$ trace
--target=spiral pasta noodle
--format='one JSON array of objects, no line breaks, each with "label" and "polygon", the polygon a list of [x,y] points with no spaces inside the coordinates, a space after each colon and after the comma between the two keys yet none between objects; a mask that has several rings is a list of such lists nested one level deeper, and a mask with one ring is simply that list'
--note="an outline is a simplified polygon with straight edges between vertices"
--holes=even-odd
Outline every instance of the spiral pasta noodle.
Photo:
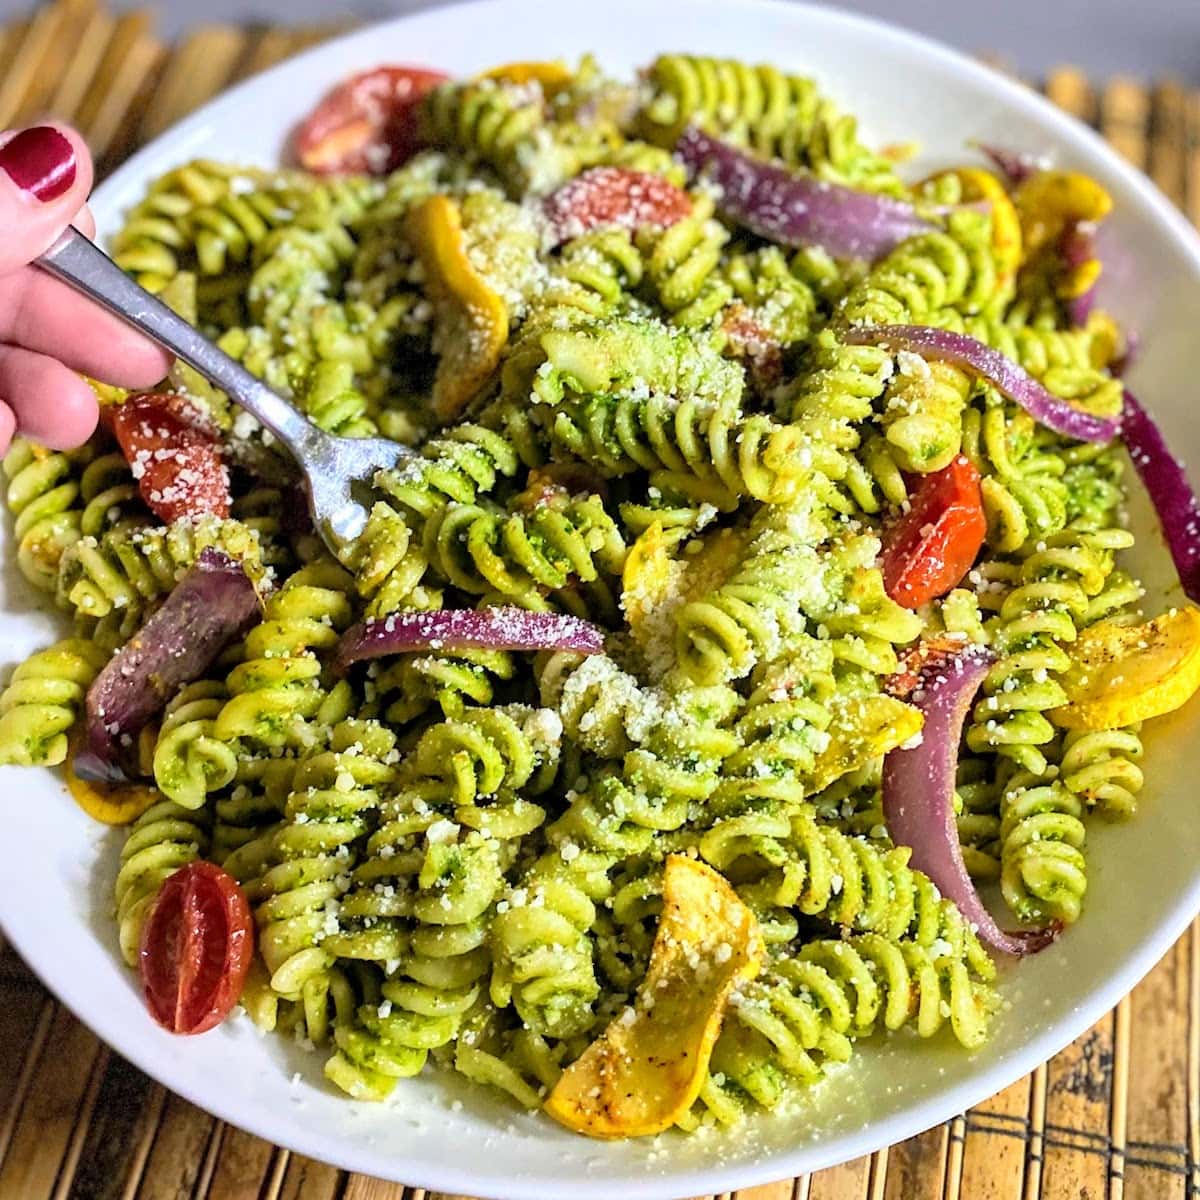
[{"label": "spiral pasta noodle", "polygon": [[638,248],[645,260],[644,277],[656,300],[670,315],[673,323],[683,327],[703,326],[713,319],[733,297],[733,288],[722,276],[720,269],[723,249],[730,234],[713,216],[713,200],[701,194],[695,198],[691,215],[667,228],[659,230],[649,227],[638,235]]},{"label": "spiral pasta noodle", "polygon": [[880,1027],[895,1031],[911,1023],[920,1037],[931,1037],[948,1023],[958,1041],[968,1048],[979,1046],[986,1036],[989,1012],[996,1002],[987,984],[973,977],[964,962],[950,955],[937,957],[921,946],[896,942],[877,934],[867,934],[844,941],[818,940],[806,943],[794,958],[774,962],[762,978],[751,983],[732,1008],[730,1021],[714,1049],[711,1074],[698,1102],[725,1123],[736,1119],[745,1103],[775,1108],[786,1093],[789,1076],[807,1084],[819,1079],[824,1062],[845,1062],[853,1053],[853,1042]]},{"label": "spiral pasta noodle", "polygon": [[[244,168],[208,160],[195,160],[162,176],[151,187],[147,196],[131,211],[113,243],[114,260],[125,270],[133,274],[144,287],[156,292],[174,277],[197,244],[188,224],[193,213],[207,211],[214,218],[225,209],[225,245],[231,240],[230,231],[237,228],[239,213],[242,224],[241,236],[245,238],[245,225],[263,222],[262,203],[242,197],[238,206],[234,190],[235,180],[247,180],[253,187],[269,183],[271,174],[256,168]],[[270,207],[274,188],[264,189]],[[265,193],[252,191],[250,195],[259,196]]]},{"label": "spiral pasta noodle", "polygon": [[132,965],[136,962],[143,924],[162,884],[179,868],[203,856],[208,848],[210,821],[206,810],[189,810],[165,799],[147,810],[135,821],[124,844],[115,885],[115,898],[121,950],[126,962]]},{"label": "spiral pasta noodle", "polygon": [[146,514],[129,466],[122,455],[112,452],[93,459],[84,467],[79,480],[80,494],[83,506],[80,516],[80,532],[87,537],[96,537],[113,528],[127,528],[145,523]]},{"label": "spiral pasta noodle", "polygon": [[41,590],[54,591],[59,563],[63,555],[82,535],[81,487],[72,455],[45,450],[18,436],[3,459],[3,471],[8,482],[6,504],[14,519],[14,534],[17,540],[17,562],[26,579]]},{"label": "spiral pasta noodle", "polygon": [[624,561],[625,545],[621,533],[597,496],[556,496],[551,502],[526,512],[519,506],[512,512],[489,505],[451,504],[424,526],[423,549],[428,562],[450,584],[472,595],[495,594],[536,606],[536,596],[543,591],[553,593],[577,579],[588,584],[604,573],[618,574]]},{"label": "spiral pasta noodle", "polygon": [[256,531],[236,520],[201,517],[194,519],[183,518],[167,526],[117,527],[99,536],[81,536],[62,557],[57,570],[56,590],[60,605],[86,618],[102,618],[117,611],[135,620],[173,587],[206,547],[216,548],[242,564],[253,579],[263,577],[261,545]]},{"label": "spiral pasta noodle", "polygon": [[631,305],[633,295],[645,276],[646,266],[641,249],[634,245],[628,232],[620,230],[604,230],[572,239],[563,246],[546,287],[546,302],[553,307],[572,308],[589,317],[597,318],[618,314]]},{"label": "spiral pasta noodle", "polygon": [[544,124],[545,117],[542,97],[538,88],[524,89],[487,80],[462,84],[447,83],[432,91],[423,106],[423,116],[432,145],[462,152],[506,175],[518,174],[518,152]]},{"label": "spiral pasta noodle", "polygon": [[1039,748],[1052,740],[1055,732],[1043,712],[1065,702],[1066,697],[1054,676],[1066,669],[1069,661],[1062,646],[1075,638],[1076,624],[1086,619],[1089,595],[1100,593],[1111,567],[1111,553],[1132,543],[1129,533],[1113,529],[1094,533],[1065,532],[1038,542],[1011,576],[1012,585],[1005,594],[995,622],[992,640],[1002,656],[983,683],[984,698],[977,703],[966,740],[973,751],[992,748],[1030,772],[1041,775],[1048,763]]},{"label": "spiral pasta noodle", "polygon": [[64,640],[33,654],[15,669],[0,696],[0,762],[22,765],[56,765],[66,759],[69,734],[81,713],[88,688],[107,660],[107,652],[91,641],[76,638]]},{"label": "spiral pasta noodle", "polygon": [[333,728],[329,749],[305,757],[297,765],[280,823],[241,847],[226,863],[245,879],[246,893],[255,909],[259,950],[269,974],[271,988],[282,997],[303,1004],[309,1031],[317,1027],[330,986],[328,972],[334,961],[321,946],[326,937],[338,929],[338,903],[353,862],[354,845],[368,829],[367,813],[380,803],[379,789],[389,783],[396,769],[387,762],[395,740],[385,729],[351,722]]},{"label": "spiral pasta noodle", "polygon": [[749,145],[763,155],[810,168],[819,176],[873,190],[898,191],[902,187],[887,164],[859,143],[854,117],[837,113],[808,78],[784,73],[769,65],[748,65],[734,60],[676,54],[659,56],[649,69],[649,95],[638,114],[649,138],[672,146],[687,122],[698,121]]},{"label": "spiral pasta noodle", "polygon": [[156,784],[163,794],[183,808],[196,809],[203,805],[209,794],[220,790],[233,781],[238,773],[238,756],[236,747],[221,740],[214,735],[215,722],[229,697],[227,688],[220,681],[210,680],[188,684],[170,701],[164,712],[154,750],[153,769]]},{"label": "spiral pasta noodle", "polygon": [[219,741],[247,749],[306,749],[312,744],[316,723],[333,724],[329,718],[344,703],[338,689],[325,686],[321,654],[330,652],[337,643],[339,632],[349,625],[352,612],[349,597],[351,578],[340,567],[326,559],[306,566],[296,573],[265,603],[262,623],[251,629],[240,650],[241,660],[227,678],[229,696],[214,719],[211,735]]}]

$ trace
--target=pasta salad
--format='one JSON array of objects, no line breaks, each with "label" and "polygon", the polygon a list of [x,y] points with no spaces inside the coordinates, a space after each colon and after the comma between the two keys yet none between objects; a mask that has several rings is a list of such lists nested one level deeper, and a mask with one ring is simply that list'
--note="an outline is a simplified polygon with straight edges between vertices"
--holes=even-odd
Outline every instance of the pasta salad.
[{"label": "pasta salad", "polygon": [[1200,685],[1200,616],[1187,604],[1146,619],[1140,585],[1124,569],[1127,447],[1158,511],[1187,596],[1200,596],[1200,512],[1151,418],[1120,381],[1131,340],[1096,302],[1096,230],[1112,203],[1096,179],[1000,149],[974,149],[970,164],[914,179],[907,147],[872,148],[812,80],[773,68],[678,54],[660,56],[630,83],[594,63],[515,62],[458,82],[427,68],[380,66],[335,88],[294,134],[291,165],[276,170],[196,160],[154,181],[111,245],[116,262],[329,433],[393,438],[416,453],[379,477],[365,532],[334,555],[312,531],[294,466],[256,421],[180,363],[157,391],[131,395],[100,386],[101,428],[79,451],[53,452],[18,438],[3,463],[20,570],[74,622],[73,634],[18,665],[0,699],[0,763],[64,766],[72,795],[97,820],[127,827],[114,899],[119,942],[157,1021],[180,1034],[210,1030],[235,1008],[321,1054],[327,1079],[356,1099],[384,1100],[421,1070],[450,1069],[593,1137],[628,1137],[731,1122],[793,1094],[895,1030],[980,1047],[997,1006],[996,975],[1047,946],[1085,912],[1088,824],[1132,817],[1142,781],[1142,722],[1181,706]]}]

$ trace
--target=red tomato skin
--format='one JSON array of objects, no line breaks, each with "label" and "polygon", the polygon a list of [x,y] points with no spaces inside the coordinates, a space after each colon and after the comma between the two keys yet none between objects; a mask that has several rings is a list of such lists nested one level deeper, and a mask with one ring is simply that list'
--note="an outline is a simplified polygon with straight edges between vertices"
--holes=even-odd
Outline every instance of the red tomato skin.
[{"label": "red tomato skin", "polygon": [[381,176],[397,168],[422,147],[418,102],[432,89],[449,78],[446,74],[418,67],[385,65],[354,75],[330,91],[297,128],[292,142],[296,157],[304,168],[318,174],[367,173]]},{"label": "red tomato skin", "polygon": [[960,455],[942,470],[923,476],[910,501],[910,509],[885,530],[882,569],[885,591],[894,601],[912,610],[954,589],[972,567],[986,536],[986,518],[983,510],[979,472],[966,458]]},{"label": "red tomato skin", "polygon": [[206,514],[228,518],[231,506],[228,476],[222,457],[221,441],[203,415],[186,397],[171,393],[138,393],[112,409],[108,422],[123,454],[131,466],[144,502],[164,522]]},{"label": "red tomato skin", "polygon": [[689,216],[692,210],[691,200],[687,193],[660,176],[626,168],[601,166],[589,169],[563,185],[544,201],[544,212],[554,230],[558,241],[565,241],[599,228],[620,228],[632,231],[642,226],[670,226]]},{"label": "red tomato skin", "polygon": [[170,1032],[188,1035],[203,1033],[221,1023],[239,1000],[254,952],[253,923],[248,898],[233,878],[214,864],[198,860],[179,869],[164,882],[143,928],[138,960],[146,1004],[155,1020]]}]

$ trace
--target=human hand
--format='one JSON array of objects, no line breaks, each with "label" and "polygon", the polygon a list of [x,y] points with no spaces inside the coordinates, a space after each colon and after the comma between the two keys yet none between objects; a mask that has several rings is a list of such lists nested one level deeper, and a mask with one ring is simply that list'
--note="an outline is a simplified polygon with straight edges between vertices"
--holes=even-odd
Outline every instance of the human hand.
[{"label": "human hand", "polygon": [[95,394],[77,372],[126,388],[148,388],[164,378],[171,357],[132,328],[31,264],[71,222],[90,238],[96,230],[86,203],[94,175],[90,155],[81,135],[67,126],[44,125],[17,132],[0,133],[0,454],[6,449],[15,430],[50,448],[64,449],[79,445],[92,433],[99,415]]}]

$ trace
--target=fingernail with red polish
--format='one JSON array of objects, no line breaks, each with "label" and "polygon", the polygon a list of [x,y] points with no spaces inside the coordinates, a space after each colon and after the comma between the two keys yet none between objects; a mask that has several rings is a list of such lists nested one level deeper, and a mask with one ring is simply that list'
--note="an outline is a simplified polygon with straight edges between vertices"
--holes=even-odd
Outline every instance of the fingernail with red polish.
[{"label": "fingernail with red polish", "polygon": [[0,148],[0,169],[4,170],[18,187],[36,197],[39,201],[48,202],[60,196],[72,186],[76,175],[75,153],[71,142],[56,129],[50,126],[36,126],[18,133]]}]

